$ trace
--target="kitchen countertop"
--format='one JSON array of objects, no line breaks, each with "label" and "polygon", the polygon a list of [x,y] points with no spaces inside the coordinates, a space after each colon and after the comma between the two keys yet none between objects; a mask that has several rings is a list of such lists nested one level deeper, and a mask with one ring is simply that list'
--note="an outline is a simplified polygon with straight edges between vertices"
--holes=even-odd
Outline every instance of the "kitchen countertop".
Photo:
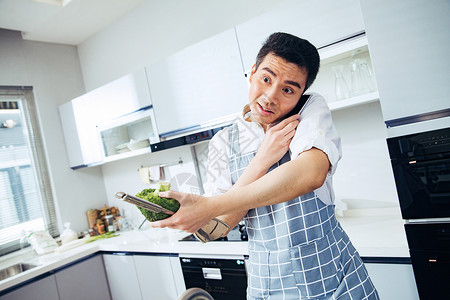
[{"label": "kitchen countertop", "polygon": [[[240,242],[236,241],[230,242],[220,241],[203,244],[195,241],[178,241],[189,234],[169,229],[159,229],[149,228],[144,230],[136,230],[125,232],[119,232],[119,236],[107,239],[100,240],[79,246],[60,253],[56,252],[43,255],[35,255],[28,248],[0,258],[0,269],[22,262],[36,264],[37,267],[0,281],[0,291],[4,290],[29,280],[35,277],[64,266],[70,263],[101,251],[112,252],[155,253],[178,254],[182,256],[202,256],[227,257],[248,255],[247,242]],[[377,215],[349,214],[343,217],[337,217],[358,251],[362,257],[397,258],[409,258],[409,252],[401,216],[397,214]]]}]

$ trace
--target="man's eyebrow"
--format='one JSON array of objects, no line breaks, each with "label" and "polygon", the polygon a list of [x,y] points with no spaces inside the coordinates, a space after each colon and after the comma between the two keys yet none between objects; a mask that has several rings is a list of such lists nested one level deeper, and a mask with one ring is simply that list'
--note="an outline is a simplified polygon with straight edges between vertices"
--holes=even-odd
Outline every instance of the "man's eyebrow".
[{"label": "man's eyebrow", "polygon": [[[285,82],[285,83],[298,87],[300,90],[301,88],[301,87],[299,83],[295,81],[288,80],[286,81]],[[268,72],[275,77],[277,77],[277,75],[268,67],[263,67],[262,69]]]},{"label": "man's eyebrow", "polygon": [[284,81],[288,84],[293,85],[299,88],[300,90],[301,88],[301,87],[299,83],[295,81],[293,81],[287,80],[289,81]]},{"label": "man's eyebrow", "polygon": [[277,77],[277,75],[268,67],[263,67],[263,71],[264,70],[268,72],[275,77]]}]

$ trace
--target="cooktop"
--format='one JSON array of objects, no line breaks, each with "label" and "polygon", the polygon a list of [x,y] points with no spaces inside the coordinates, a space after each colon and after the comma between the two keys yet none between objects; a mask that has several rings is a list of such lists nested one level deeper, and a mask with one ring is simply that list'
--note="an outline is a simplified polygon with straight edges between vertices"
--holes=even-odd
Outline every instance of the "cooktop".
[{"label": "cooktop", "polygon": [[[230,242],[237,241],[246,241],[248,240],[245,228],[241,227],[238,225],[231,230],[226,237],[221,237],[213,241],[226,241]],[[193,234],[191,234],[179,240],[180,241],[198,241]]]}]

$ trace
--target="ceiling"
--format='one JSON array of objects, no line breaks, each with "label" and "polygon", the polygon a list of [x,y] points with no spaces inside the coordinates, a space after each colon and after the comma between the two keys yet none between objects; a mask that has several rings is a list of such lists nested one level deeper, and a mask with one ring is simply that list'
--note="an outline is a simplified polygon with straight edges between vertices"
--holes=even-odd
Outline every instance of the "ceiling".
[{"label": "ceiling", "polygon": [[77,45],[109,25],[145,0],[0,0],[0,28],[18,31],[22,32],[23,39],[29,40],[72,45]]}]

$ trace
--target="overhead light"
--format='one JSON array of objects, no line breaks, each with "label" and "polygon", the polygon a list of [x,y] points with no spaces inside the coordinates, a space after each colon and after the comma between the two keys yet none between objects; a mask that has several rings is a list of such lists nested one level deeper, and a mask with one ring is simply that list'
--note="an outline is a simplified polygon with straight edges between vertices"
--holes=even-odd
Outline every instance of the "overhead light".
[{"label": "overhead light", "polygon": [[73,0],[33,0],[31,1],[39,2],[47,4],[55,5],[60,6],[62,7],[66,5]]}]

